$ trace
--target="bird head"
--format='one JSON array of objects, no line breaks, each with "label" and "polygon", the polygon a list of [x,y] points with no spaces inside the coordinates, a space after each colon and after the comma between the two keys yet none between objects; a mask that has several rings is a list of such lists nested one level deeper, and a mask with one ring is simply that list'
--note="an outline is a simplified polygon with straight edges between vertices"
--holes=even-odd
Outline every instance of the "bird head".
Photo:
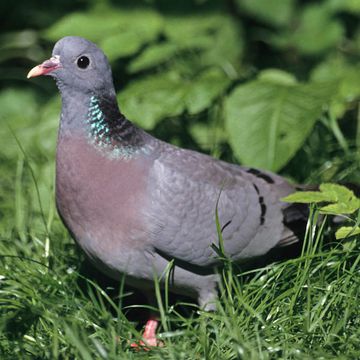
[{"label": "bird head", "polygon": [[68,36],[59,40],[55,45],[50,59],[46,60],[41,64],[36,66],[30,70],[27,76],[29,78],[44,75],[53,77],[57,82],[59,89],[69,88],[73,90],[83,92],[98,93],[104,91],[108,91],[113,88],[112,75],[110,66],[108,60],[103,52],[93,43],[83,38],[75,36]]}]

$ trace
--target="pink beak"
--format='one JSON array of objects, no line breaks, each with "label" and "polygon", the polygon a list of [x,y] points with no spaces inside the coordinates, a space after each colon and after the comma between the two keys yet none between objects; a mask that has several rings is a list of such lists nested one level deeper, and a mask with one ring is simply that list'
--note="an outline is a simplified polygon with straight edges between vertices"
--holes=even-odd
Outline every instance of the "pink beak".
[{"label": "pink beak", "polygon": [[27,78],[30,78],[42,75],[45,75],[51,72],[56,69],[60,68],[61,66],[60,59],[58,55],[56,55],[43,62],[42,64],[38,65],[31,69],[27,75]]}]

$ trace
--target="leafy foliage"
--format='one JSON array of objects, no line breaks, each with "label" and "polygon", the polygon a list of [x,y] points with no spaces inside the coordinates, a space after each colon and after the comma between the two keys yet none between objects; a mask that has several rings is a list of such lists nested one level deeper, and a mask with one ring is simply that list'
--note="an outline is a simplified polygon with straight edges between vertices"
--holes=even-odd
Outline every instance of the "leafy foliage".
[{"label": "leafy foliage", "polygon": [[45,33],[45,37],[51,40],[56,41],[61,38],[70,34],[84,37],[98,42],[109,58],[110,60],[134,54],[145,44],[156,38],[161,28],[162,20],[158,14],[150,9],[123,10],[119,11],[105,7],[100,7],[86,13],[71,13],[48,29]]},{"label": "leafy foliage", "polygon": [[181,77],[179,73],[172,71],[162,73],[164,74],[150,76],[131,84],[120,94],[118,99],[120,104],[124,104],[122,108],[129,118],[134,119],[139,125],[148,130],[154,128],[156,124],[166,117],[170,117],[179,115],[186,111],[190,114],[196,114],[210,107],[212,103],[226,88],[230,82],[228,78],[223,76],[223,72],[219,69],[214,68],[210,68],[200,73],[194,78],[188,78]]},{"label": "leafy foliage", "polygon": [[270,0],[265,2],[260,0],[236,0],[240,8],[241,9],[251,16],[267,23],[274,26],[284,26],[289,24],[293,15],[295,2],[294,0],[282,0],[284,1]]},{"label": "leafy foliage", "polygon": [[320,185],[319,190],[321,191],[308,191],[296,192],[287,196],[282,200],[287,202],[308,203],[308,204],[315,203],[331,203],[330,205],[320,206],[320,213],[327,214],[341,215],[342,214],[351,214],[360,209],[360,199],[356,197],[352,191],[344,186],[325,183]]},{"label": "leafy foliage", "polygon": [[[358,219],[348,219],[353,221],[354,226],[342,226],[337,230],[335,235],[336,239],[342,239],[360,234],[359,220],[360,208],[360,199],[355,196],[354,192],[344,186],[336,184],[325,183],[320,185],[319,190],[321,191],[300,191],[289,195],[282,200],[286,202],[290,202],[312,204],[320,204],[319,211],[322,214],[338,215],[342,216],[358,212]],[[329,203],[331,204],[324,205],[324,204]]]},{"label": "leafy foliage", "polygon": [[[301,147],[318,119],[328,109],[330,117],[336,120],[344,116],[360,95],[357,78],[358,69],[343,54],[341,48],[335,50],[345,40],[345,25],[335,16],[340,12],[357,13],[357,6],[350,2],[340,3],[335,1],[304,5],[298,12],[295,0],[279,1],[256,1],[238,0],[235,5],[238,11],[274,27],[273,31],[261,29],[264,41],[284,51],[291,48],[301,55],[312,56],[327,55],[330,50],[337,51],[339,55],[329,57],[323,62],[319,62],[309,74],[311,82],[281,82],[287,75],[278,69],[268,69],[252,78],[243,57],[245,41],[241,20],[236,21],[220,7],[220,12],[204,5],[205,13],[189,12],[168,15],[159,8],[144,6],[136,8],[126,7],[119,9],[103,4],[93,6],[86,12],[76,12],[68,14],[44,31],[44,37],[53,41],[69,34],[80,35],[96,41],[104,50],[112,61],[122,58],[126,59],[126,71],[135,78],[119,92],[119,100],[124,113],[131,119],[147,130],[151,130],[168,118],[208,113],[220,102],[225,102],[225,110],[223,114],[225,135],[220,141],[229,143],[241,163],[278,170],[285,166]],[[235,87],[232,92],[228,93],[229,86],[245,76],[248,81]],[[289,74],[288,78],[298,77]]]},{"label": "leafy foliage", "polygon": [[304,6],[299,18],[299,24],[295,31],[291,31],[272,37],[272,43],[280,48],[287,47],[294,47],[301,53],[305,55],[316,55],[325,52],[338,44],[343,37],[344,28],[338,20],[332,18],[331,12],[322,4]]},{"label": "leafy foliage", "polygon": [[329,110],[330,114],[336,118],[344,116],[346,110],[356,105],[360,94],[360,85],[359,80],[360,66],[358,65],[351,64],[342,56],[337,57],[331,57],[317,66],[311,73],[311,80],[319,82],[336,81],[338,85],[338,90],[334,93],[330,103]]},{"label": "leafy foliage", "polygon": [[[159,0],[152,5],[139,1],[136,6],[125,4],[116,7],[107,2],[90,3],[87,9],[68,12],[38,33],[29,31],[10,34],[3,37],[8,59],[26,49],[31,50],[31,58],[44,56],[38,45],[38,36],[52,42],[66,35],[80,35],[97,42],[104,50],[112,62],[121,64],[123,69],[116,81],[120,84],[119,101],[125,115],[148,130],[155,130],[170,118],[189,119],[184,128],[190,134],[198,149],[213,148],[200,143],[191,117],[195,116],[209,122],[214,108],[219,107],[225,111],[218,112],[223,134],[218,140],[218,146],[229,145],[242,163],[278,171],[286,165],[301,148],[317,121],[328,117],[335,137],[344,145],[341,134],[334,124],[355,108],[360,95],[358,69],[356,64],[358,29],[347,26],[347,21],[354,22],[359,14],[358,0],[341,1],[335,0],[304,4],[295,0],[278,1],[238,0],[231,2],[232,15],[220,1],[208,1],[197,6],[189,0],[178,6],[182,11],[172,11]],[[257,49],[262,43],[278,52],[279,61],[267,64],[266,56],[256,56]],[[295,80],[282,82],[287,77]]]},{"label": "leafy foliage", "polygon": [[337,230],[335,235],[338,240],[347,238],[351,236],[355,236],[360,234],[360,227],[357,226],[353,227],[347,226],[343,226]]},{"label": "leafy foliage", "polygon": [[258,79],[240,86],[229,96],[226,102],[226,124],[229,135],[229,141],[235,153],[244,164],[272,170],[277,170],[288,162],[303,143],[322,111],[321,106],[325,104],[336,90],[334,84],[320,83],[300,84],[287,74],[276,71],[267,70],[259,75]]}]

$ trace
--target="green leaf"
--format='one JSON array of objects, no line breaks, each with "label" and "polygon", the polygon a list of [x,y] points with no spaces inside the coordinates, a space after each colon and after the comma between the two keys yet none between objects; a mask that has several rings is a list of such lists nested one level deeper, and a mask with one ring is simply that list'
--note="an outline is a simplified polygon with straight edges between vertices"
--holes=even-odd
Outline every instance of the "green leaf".
[{"label": "green leaf", "polygon": [[209,107],[212,103],[219,95],[223,93],[230,83],[230,79],[224,74],[224,72],[216,68],[211,68],[203,72],[190,83],[186,84],[188,89],[185,100],[187,109],[190,114],[195,114],[200,112]]},{"label": "green leaf", "polygon": [[332,56],[327,61],[323,62],[314,69],[311,74],[311,80],[319,82],[324,82],[333,81],[338,83],[338,91],[334,93],[334,95],[330,105],[330,111],[334,117],[339,118],[343,116],[349,105],[360,97],[360,65],[358,64],[354,65],[350,64],[342,57],[336,57]]},{"label": "green leaf", "polygon": [[358,0],[328,0],[326,3],[328,9],[334,12],[347,12],[351,13],[355,15],[359,15],[360,13],[360,1]]},{"label": "green leaf", "polygon": [[158,13],[153,10],[147,9],[136,9],[132,10],[123,8],[121,11],[106,7],[100,10],[87,12],[72,13],[67,15],[45,31],[44,36],[48,39],[55,41],[64,36],[73,35],[81,36],[93,41],[97,42],[111,60],[121,57],[128,56],[134,54],[145,44],[155,39],[161,31],[163,24],[162,18]]},{"label": "green leaf", "polygon": [[320,191],[326,194],[329,194],[329,196],[333,196],[336,200],[333,200],[334,204],[332,204],[321,207],[320,211],[323,213],[340,214],[350,214],[354,212],[360,208],[360,199],[357,198],[352,191],[345,187],[337,184],[324,184],[320,185]]},{"label": "green leaf", "polygon": [[194,139],[199,147],[205,151],[209,151],[214,150],[215,146],[221,142],[225,141],[227,138],[225,131],[218,124],[214,123],[207,124],[198,122],[190,123],[189,131],[191,135]]},{"label": "green leaf", "polygon": [[65,36],[73,35],[77,36],[81,36],[93,41],[98,41],[107,36],[111,36],[119,26],[119,17],[117,13],[106,10],[99,12],[76,12],[68,14],[54,24],[44,32],[44,36],[49,40],[56,41]]},{"label": "green leaf", "polygon": [[331,99],[335,87],[334,83],[322,84],[311,83],[307,84],[301,84],[283,81],[284,78],[292,79],[291,75],[286,76],[282,75],[277,82],[260,75],[258,79],[237,87],[226,100],[225,111],[226,128],[231,146],[239,160],[244,164],[276,171],[285,165],[294,155],[301,146],[311,130],[316,120],[322,112],[325,104]]},{"label": "green leaf", "polygon": [[338,240],[350,237],[351,236],[359,235],[360,233],[360,227],[349,227],[345,226],[338,229],[335,234],[336,239]]},{"label": "green leaf", "polygon": [[288,24],[291,20],[294,9],[295,1],[293,0],[265,0],[237,0],[238,5],[247,13],[258,19],[268,23],[272,25],[281,26]]},{"label": "green leaf", "polygon": [[[229,17],[221,14],[207,14],[205,15],[198,15],[169,17],[166,19],[164,31],[169,42],[177,45],[179,49],[191,49],[199,51],[199,61],[204,65],[219,65],[225,69],[233,68],[235,64],[241,57],[244,45],[242,34],[242,30],[239,24]],[[232,69],[228,71],[236,71]]]},{"label": "green leaf", "polygon": [[320,212],[326,214],[336,214],[334,215],[341,214],[351,214],[355,212],[355,211],[359,209],[359,200],[357,199],[350,199],[346,202],[339,202],[335,204],[331,204],[324,206],[320,208]]},{"label": "green leaf", "polygon": [[185,98],[185,88],[182,84],[182,81],[178,74],[171,72],[160,74],[146,77],[132,83],[118,95],[118,99],[121,108],[126,116],[144,129],[151,129],[163,118],[179,115],[184,111],[185,107],[184,96]]},{"label": "green leaf", "polygon": [[131,11],[127,14],[129,18],[125,20],[124,18],[120,19],[122,23],[122,27],[116,30],[116,33],[107,37],[101,41],[100,45],[104,52],[106,53],[110,60],[131,55],[137,52],[143,45],[148,43],[155,39],[161,31],[163,23],[161,18],[157,13],[148,10],[144,11],[135,10],[137,11]]},{"label": "green leaf", "polygon": [[240,62],[244,49],[244,43],[242,33],[242,28],[240,27],[240,23],[237,23],[229,17],[224,17],[218,19],[219,22],[217,30],[211,37],[211,46],[204,53],[202,59],[203,63],[207,65],[219,65],[230,75],[237,77],[236,68]]},{"label": "green leaf", "polygon": [[226,75],[220,70],[215,68],[211,68],[190,79],[181,77],[181,75],[175,72],[170,72],[149,76],[132,83],[119,94],[119,102],[124,113],[137,124],[145,129],[152,129],[161,120],[165,118],[179,115],[186,110],[192,114],[200,112],[211,106],[216,97],[223,93],[230,81]]},{"label": "green leaf", "polygon": [[329,202],[336,201],[334,197],[331,197],[331,195],[317,191],[301,191],[290,194],[281,200],[285,202],[296,203],[308,203],[306,204],[314,203]]},{"label": "green leaf", "polygon": [[335,200],[332,201],[341,202],[345,202],[351,199],[355,198],[353,191],[342,185],[330,183],[324,183],[319,186],[320,191],[328,196],[330,198]]},{"label": "green leaf", "polygon": [[131,62],[128,68],[130,72],[136,72],[148,69],[152,67],[157,66],[164,63],[170,59],[174,57],[179,50],[179,47],[173,43],[169,43],[165,43],[157,44],[151,46],[146,49],[138,56]]},{"label": "green leaf", "polygon": [[191,57],[195,63],[200,64],[202,69],[206,66],[211,65],[218,65],[225,69],[230,67],[231,71],[236,72],[231,67],[234,67],[236,62],[240,58],[243,48],[243,44],[241,30],[238,25],[229,17],[222,15],[207,14],[206,16],[199,16],[195,15],[189,16],[167,17],[165,21],[164,33],[166,37],[165,41],[159,44],[155,44],[151,45],[146,49],[130,64],[129,69],[133,72],[146,69],[163,64],[177,56],[177,60]]},{"label": "green leaf", "polygon": [[267,82],[282,85],[280,84],[287,85],[293,85],[297,83],[295,76],[289,73],[279,69],[265,69],[267,70],[263,70],[258,76],[258,79]]},{"label": "green leaf", "polygon": [[299,24],[293,31],[272,36],[271,41],[272,44],[281,48],[295,47],[300,53],[307,55],[318,55],[336,46],[340,42],[344,35],[345,31],[341,23],[337,20],[333,19],[330,11],[322,4],[307,5],[301,14],[298,22]]},{"label": "green leaf", "polygon": [[356,197],[352,191],[344,186],[336,184],[325,183],[320,185],[318,192],[310,191],[295,192],[282,199],[282,201],[300,203],[319,203],[328,202],[333,203],[321,207],[319,212],[327,214],[334,214],[338,215],[343,214],[350,214],[360,209],[360,199]]},{"label": "green leaf", "polygon": [[165,19],[165,23],[164,32],[167,39],[177,44],[182,44],[200,48],[208,48],[212,38],[221,27],[223,22],[227,22],[228,17],[224,15],[206,14],[206,16],[198,14],[200,15],[172,16],[170,16]]}]

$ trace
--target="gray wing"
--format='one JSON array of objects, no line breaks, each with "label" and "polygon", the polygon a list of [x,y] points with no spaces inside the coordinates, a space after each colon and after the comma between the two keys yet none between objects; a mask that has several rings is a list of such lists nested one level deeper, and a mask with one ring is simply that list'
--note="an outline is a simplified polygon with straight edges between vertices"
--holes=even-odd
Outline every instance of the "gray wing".
[{"label": "gray wing", "polygon": [[219,261],[215,252],[211,247],[212,243],[218,244],[215,216],[217,200],[219,217],[226,254],[234,260],[245,260],[264,254],[279,243],[284,230],[282,209],[285,205],[278,200],[294,190],[283,178],[273,174],[229,164],[199,153],[174,147],[161,143],[164,148],[154,163],[149,178],[149,189],[151,200],[148,210],[148,217],[151,230],[151,243],[158,252],[196,266],[206,267],[215,265]]}]

